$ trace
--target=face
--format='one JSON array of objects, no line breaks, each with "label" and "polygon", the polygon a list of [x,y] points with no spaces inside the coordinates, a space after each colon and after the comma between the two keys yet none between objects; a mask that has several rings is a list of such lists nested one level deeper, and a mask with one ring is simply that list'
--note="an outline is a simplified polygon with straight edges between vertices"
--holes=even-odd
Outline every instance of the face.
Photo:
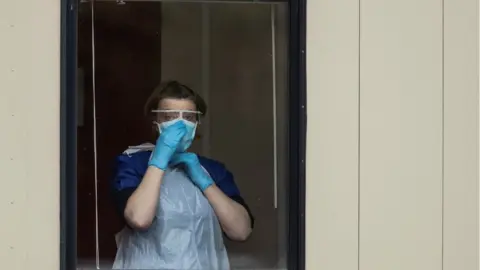
[{"label": "face", "polygon": [[160,133],[166,128],[178,121],[183,121],[185,125],[186,130],[186,134],[182,137],[181,141],[177,147],[177,152],[185,152],[189,148],[193,141],[195,137],[195,133],[199,116],[199,112],[196,111],[196,107],[194,103],[190,100],[182,99],[162,99],[158,105],[158,109],[151,111],[154,113],[158,132]]},{"label": "face", "polygon": [[169,98],[163,99],[158,103],[158,110],[162,110],[162,112],[157,112],[155,116],[156,122],[161,123],[177,119],[178,118],[183,118],[183,119],[193,123],[197,123],[199,114],[196,111],[196,107],[193,101],[186,99],[178,99]]}]

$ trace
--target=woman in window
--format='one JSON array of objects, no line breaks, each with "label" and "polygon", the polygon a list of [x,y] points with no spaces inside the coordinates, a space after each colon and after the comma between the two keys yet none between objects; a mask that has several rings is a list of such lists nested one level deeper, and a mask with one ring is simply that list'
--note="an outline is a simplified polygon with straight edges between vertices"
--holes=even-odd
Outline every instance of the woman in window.
[{"label": "woman in window", "polygon": [[113,269],[171,269],[184,270],[188,269],[223,270],[229,269],[229,263],[223,240],[223,235],[234,241],[245,241],[249,236],[253,227],[253,218],[236,185],[233,176],[223,164],[187,151],[193,140],[200,117],[206,113],[207,106],[201,97],[185,85],[172,81],[161,85],[154,90],[145,107],[145,112],[153,118],[158,136],[155,145],[149,143],[130,148],[117,158],[117,166],[112,187],[116,205],[127,225],[116,237],[118,250]]}]

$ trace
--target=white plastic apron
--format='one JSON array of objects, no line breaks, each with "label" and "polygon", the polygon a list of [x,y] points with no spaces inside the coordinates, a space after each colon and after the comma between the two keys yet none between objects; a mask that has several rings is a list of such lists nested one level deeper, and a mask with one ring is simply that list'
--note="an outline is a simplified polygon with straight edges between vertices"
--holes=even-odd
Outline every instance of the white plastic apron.
[{"label": "white plastic apron", "polygon": [[146,231],[134,231],[128,228],[123,229],[116,237],[118,249],[113,269],[153,269],[186,270],[200,269],[205,270],[226,270],[230,269],[227,252],[223,242],[222,231],[217,218],[207,199],[182,170],[178,169],[169,169],[165,173],[161,186],[159,202],[155,218],[150,228]]}]

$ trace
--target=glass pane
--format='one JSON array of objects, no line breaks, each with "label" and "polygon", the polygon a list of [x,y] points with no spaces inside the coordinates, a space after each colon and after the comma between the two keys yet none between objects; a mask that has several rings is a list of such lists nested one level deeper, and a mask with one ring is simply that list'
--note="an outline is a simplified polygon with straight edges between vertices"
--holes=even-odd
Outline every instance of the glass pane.
[{"label": "glass pane", "polygon": [[[94,25],[95,37],[92,44],[92,29],[91,6],[89,2],[81,4],[79,16],[79,64],[83,87],[79,92],[83,98],[79,113],[82,120],[78,130],[78,251],[80,266],[94,268],[98,258],[101,267],[110,268],[117,252],[115,236],[124,226],[124,222],[111,195],[112,181],[116,174],[115,159],[130,146],[155,141],[158,135],[156,126],[152,125],[152,116],[165,113],[148,110],[147,114],[144,107],[151,93],[161,81],[176,80],[197,92],[205,101],[208,107],[207,113],[200,116],[195,139],[189,151],[222,163],[232,174],[242,197],[255,217],[253,232],[247,241],[241,242],[224,239],[230,265],[234,269],[286,269],[287,228],[288,126],[288,60],[287,47],[288,5],[284,3],[249,3],[212,1],[164,2],[132,2],[121,4],[113,2],[96,2],[94,8]],[[94,212],[98,208],[98,219]],[[95,74],[95,88],[92,80]],[[98,192],[95,200],[95,186]],[[92,66],[92,54],[95,60]]]}]

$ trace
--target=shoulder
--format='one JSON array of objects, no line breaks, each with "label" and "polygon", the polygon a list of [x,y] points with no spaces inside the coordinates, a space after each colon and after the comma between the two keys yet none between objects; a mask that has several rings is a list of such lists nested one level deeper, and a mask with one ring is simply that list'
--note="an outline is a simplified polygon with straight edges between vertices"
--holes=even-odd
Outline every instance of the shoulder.
[{"label": "shoulder", "polygon": [[199,160],[202,166],[205,168],[212,178],[217,186],[228,196],[231,197],[240,196],[240,192],[235,182],[233,174],[228,170],[224,164],[218,161],[204,157],[199,156]]},{"label": "shoulder", "polygon": [[141,171],[148,164],[148,160],[150,159],[151,152],[149,151],[145,151],[143,152],[139,152],[131,154],[127,154],[123,153],[119,155],[116,157],[116,161],[117,169],[126,168],[126,167],[131,168],[137,169],[137,170]]},{"label": "shoulder", "polygon": [[137,186],[140,182],[147,169],[148,165],[148,161],[152,152],[146,151],[143,152],[139,152],[132,154],[122,154],[117,156],[115,160],[114,179],[113,177],[112,187],[116,190],[122,190],[126,188],[133,188]]},{"label": "shoulder", "polygon": [[151,152],[154,148],[154,145],[150,143],[145,143],[138,145],[134,146],[130,146],[121,154],[116,157],[116,160],[118,164],[123,164],[133,166],[137,166],[146,162],[150,159]]},{"label": "shoulder", "polygon": [[230,172],[223,163],[219,162],[219,161],[202,156],[198,156],[200,163],[214,179],[215,180],[223,179],[226,175],[230,173]]},{"label": "shoulder", "polygon": [[197,155],[199,160],[203,167],[204,166],[208,166],[218,168],[216,167],[221,167],[225,168],[225,165],[222,163],[216,160],[210,158],[204,157],[206,156]]},{"label": "shoulder", "polygon": [[153,152],[147,151],[143,151],[145,152],[139,152],[131,154],[123,153],[119,155],[117,155],[116,160],[117,164],[124,164],[126,165],[135,166],[142,163],[148,162],[152,153]]}]

